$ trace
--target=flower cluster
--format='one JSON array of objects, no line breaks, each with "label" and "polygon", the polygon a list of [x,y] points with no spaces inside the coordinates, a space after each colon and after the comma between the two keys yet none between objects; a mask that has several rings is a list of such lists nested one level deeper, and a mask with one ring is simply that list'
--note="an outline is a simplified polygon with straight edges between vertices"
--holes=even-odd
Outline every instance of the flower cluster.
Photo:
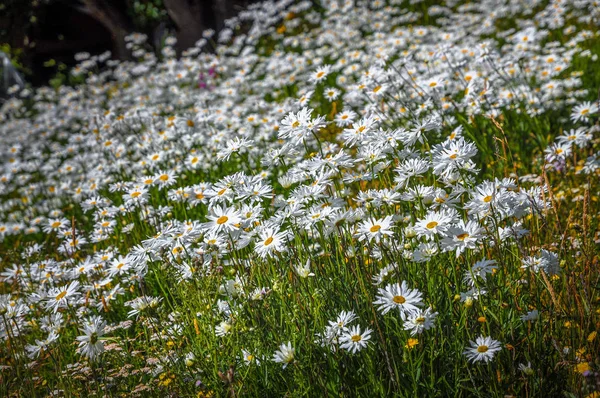
[{"label": "flower cluster", "polygon": [[[73,73],[85,77],[85,85],[40,89],[6,100],[0,110],[0,275],[6,288],[0,296],[0,333],[11,368],[53,361],[56,354],[83,361],[135,365],[139,370],[113,365],[137,381],[142,373],[164,387],[173,380],[168,374],[184,368],[200,387],[239,389],[233,363],[251,373],[244,386],[272,376],[273,370],[309,374],[312,361],[348,372],[349,363],[382,378],[375,363],[385,363],[385,376],[399,389],[405,363],[430,365],[433,388],[414,395],[434,395],[447,386],[481,382],[484,366],[465,374],[469,362],[493,363],[505,352],[497,338],[514,352],[505,373],[512,378],[517,357],[525,374],[535,374],[531,367],[552,368],[573,352],[549,351],[545,344],[575,332],[553,337],[554,327],[531,327],[572,306],[591,319],[596,296],[589,270],[597,263],[593,246],[600,158],[596,143],[598,107],[579,67],[598,60],[587,47],[597,33],[580,27],[597,24],[600,8],[591,0],[541,2],[449,1],[424,11],[398,0],[297,2],[280,0],[253,5],[177,58],[172,37],[159,55],[146,50],[144,34],[127,37],[136,62],[115,62],[106,55],[82,54]],[[551,188],[550,178],[569,174],[569,178],[585,178],[571,213],[581,212],[580,237],[566,234],[576,219],[565,207],[566,194]],[[579,282],[587,284],[584,298],[565,304]],[[454,373],[435,369],[434,363],[456,363]],[[263,395],[273,384],[269,381],[249,395]],[[318,378],[308,380],[329,385],[341,382]],[[214,38],[215,52],[201,51]],[[575,272],[569,263],[586,264]]]}]

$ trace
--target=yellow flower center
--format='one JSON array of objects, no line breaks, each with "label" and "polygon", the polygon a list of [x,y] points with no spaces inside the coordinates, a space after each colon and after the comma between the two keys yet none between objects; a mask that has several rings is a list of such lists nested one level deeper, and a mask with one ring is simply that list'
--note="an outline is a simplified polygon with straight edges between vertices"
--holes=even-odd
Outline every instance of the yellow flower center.
[{"label": "yellow flower center", "polygon": [[67,291],[64,291],[60,293],[55,297],[56,301],[58,301],[65,297],[67,295]]},{"label": "yellow flower center", "polygon": [[480,353],[484,353],[488,351],[488,346],[484,345],[482,345],[478,347],[477,350]]},{"label": "yellow flower center", "polygon": [[266,239],[264,243],[265,247],[266,246],[270,245],[273,241],[274,240],[273,237],[270,237]]},{"label": "yellow flower center", "polygon": [[220,217],[219,217],[216,222],[220,225],[226,223],[228,221],[228,217],[224,215]]},{"label": "yellow flower center", "polygon": [[378,232],[381,228],[381,226],[379,225],[374,225],[370,228],[370,232],[374,233]]},{"label": "yellow flower center", "polygon": [[457,235],[456,238],[461,241],[464,241],[468,236],[469,238],[469,234],[467,233],[462,233],[464,234]]},{"label": "yellow flower center", "polygon": [[300,125],[299,121],[294,121],[296,122],[293,122],[291,126],[294,128],[300,127],[298,126]]},{"label": "yellow flower center", "polygon": [[419,317],[415,319],[415,323],[422,324],[425,322],[425,317],[419,316],[421,317]]},{"label": "yellow flower center", "polygon": [[53,222],[51,226],[52,228],[56,228],[60,227],[61,223],[62,222],[56,221],[54,222]]},{"label": "yellow flower center", "polygon": [[169,177],[167,174],[164,174],[160,176],[159,179],[164,182],[168,181]]},{"label": "yellow flower center", "polygon": [[484,196],[483,201],[486,203],[488,203],[492,201],[492,196],[489,195],[485,197]]},{"label": "yellow flower center", "polygon": [[426,224],[426,228],[431,229],[435,228],[438,224],[438,222],[434,221],[432,221]]},{"label": "yellow flower center", "polygon": [[352,341],[354,342],[358,342],[362,340],[362,336],[360,335],[353,335],[351,338]]},{"label": "yellow flower center", "polygon": [[401,296],[394,296],[393,299],[394,302],[398,304],[402,304],[406,302],[406,301],[405,297]]}]

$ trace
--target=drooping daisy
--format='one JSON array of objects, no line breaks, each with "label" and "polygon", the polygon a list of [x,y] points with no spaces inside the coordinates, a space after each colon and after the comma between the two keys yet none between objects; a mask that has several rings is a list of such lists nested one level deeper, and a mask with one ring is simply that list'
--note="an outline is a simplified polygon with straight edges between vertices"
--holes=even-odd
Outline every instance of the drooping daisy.
[{"label": "drooping daisy", "polygon": [[184,362],[187,367],[191,367],[195,364],[196,358],[193,352],[188,352],[185,357]]},{"label": "drooping daisy", "polygon": [[279,346],[279,349],[275,352],[273,357],[273,361],[282,364],[284,369],[291,363],[295,360],[295,350],[292,346],[290,341],[287,344],[283,343]]},{"label": "drooping daisy", "polygon": [[78,352],[89,359],[93,360],[104,351],[104,342],[99,338],[104,335],[106,323],[101,317],[96,316],[84,322],[82,330],[83,335],[76,338],[79,341]]},{"label": "drooping daisy", "polygon": [[471,269],[465,272],[464,281],[474,288],[475,284],[475,281],[479,278],[484,281],[486,280],[488,275],[492,274],[495,269],[497,269],[495,260],[482,260],[475,263],[471,268]]},{"label": "drooping daisy", "polygon": [[215,327],[215,334],[220,337],[226,336],[227,335],[231,333],[232,329],[232,323],[228,321],[224,321]]},{"label": "drooping daisy", "polygon": [[491,361],[496,353],[501,350],[501,343],[495,340],[488,336],[488,337],[479,336],[475,341],[470,341],[471,346],[466,349],[462,354],[466,355],[469,361],[474,363],[483,361],[487,363]]},{"label": "drooping daisy", "polygon": [[524,315],[521,316],[520,319],[525,322],[528,321],[534,321],[538,319],[539,317],[539,311],[535,309],[530,311],[529,311]]},{"label": "drooping daisy", "polygon": [[51,345],[60,337],[55,331],[51,331],[46,339],[42,340],[35,339],[35,344],[25,346],[25,349],[29,358],[33,359],[39,357],[42,352],[48,350],[50,345]]},{"label": "drooping daisy", "polygon": [[308,259],[305,265],[297,265],[296,264],[295,269],[297,273],[301,278],[305,278],[314,276],[315,274],[311,272],[310,265],[310,259]]},{"label": "drooping daisy", "polygon": [[532,367],[530,362],[529,360],[526,366],[524,363],[520,363],[518,367],[518,369],[522,372],[527,376],[532,376],[535,372]]}]

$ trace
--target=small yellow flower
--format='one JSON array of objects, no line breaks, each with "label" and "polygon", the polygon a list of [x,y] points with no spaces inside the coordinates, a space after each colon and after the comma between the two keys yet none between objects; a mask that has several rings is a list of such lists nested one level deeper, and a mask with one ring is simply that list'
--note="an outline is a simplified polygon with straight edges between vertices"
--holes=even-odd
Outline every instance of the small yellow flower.
[{"label": "small yellow flower", "polygon": [[592,332],[588,335],[587,340],[589,342],[593,342],[595,339],[597,335],[597,333],[598,332],[594,331]]},{"label": "small yellow flower", "polygon": [[415,346],[419,344],[419,343],[418,339],[410,338],[409,338],[406,345],[405,344],[405,348],[411,349],[415,347]]},{"label": "small yellow flower", "polygon": [[479,316],[481,317],[477,317],[479,318],[477,319],[479,323],[485,323],[487,321],[485,317],[486,316]]},{"label": "small yellow flower", "polygon": [[589,363],[585,362],[584,362],[576,365],[575,369],[578,373],[582,374],[587,371],[591,370],[590,369]]}]

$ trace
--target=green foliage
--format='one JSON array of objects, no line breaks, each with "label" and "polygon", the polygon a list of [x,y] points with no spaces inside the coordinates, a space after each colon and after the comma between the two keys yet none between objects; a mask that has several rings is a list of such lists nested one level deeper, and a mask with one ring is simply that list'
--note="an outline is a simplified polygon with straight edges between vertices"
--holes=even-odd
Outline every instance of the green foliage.
[{"label": "green foliage", "polygon": [[167,20],[168,16],[162,0],[128,0],[128,10],[137,28],[142,31],[150,27],[151,28],[158,24],[159,22]]}]

